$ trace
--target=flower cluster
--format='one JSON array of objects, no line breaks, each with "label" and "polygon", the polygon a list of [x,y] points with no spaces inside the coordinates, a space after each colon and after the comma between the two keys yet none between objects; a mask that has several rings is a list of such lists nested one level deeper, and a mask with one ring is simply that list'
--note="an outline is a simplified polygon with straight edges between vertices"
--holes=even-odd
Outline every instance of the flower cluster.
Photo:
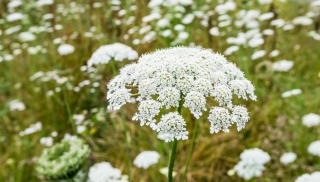
[{"label": "flower cluster", "polygon": [[313,155],[316,156],[320,157],[320,140],[318,140],[313,142],[309,145],[308,150],[308,152]]},{"label": "flower cluster", "polygon": [[77,138],[72,141],[68,140],[64,140],[47,149],[43,150],[43,151],[37,162],[36,170],[39,175],[48,180],[56,180],[70,178],[77,174],[77,173],[82,167],[86,160],[89,155],[90,151],[89,146],[85,144],[83,140]]},{"label": "flower cluster", "polygon": [[141,152],[135,159],[133,163],[135,165],[140,168],[148,169],[151,165],[158,163],[158,161],[160,157],[159,153],[155,151],[143,151],[145,152]]},{"label": "flower cluster", "polygon": [[313,182],[320,181],[320,172],[318,171],[316,172],[314,172],[310,174],[304,174],[297,178],[298,179],[294,182]]},{"label": "flower cluster", "polygon": [[258,148],[253,148],[255,149],[248,149],[241,153],[240,157],[241,161],[234,167],[234,169],[240,177],[242,177],[247,180],[252,179],[250,178],[261,176],[263,170],[265,169],[264,164],[270,161],[270,157],[269,154]]},{"label": "flower cluster", "polygon": [[286,152],[288,153],[284,153],[280,158],[280,161],[281,163],[286,165],[295,161],[297,157],[297,154],[296,154],[292,152]]},{"label": "flower cluster", "polygon": [[92,65],[103,64],[108,64],[111,59],[113,59],[116,61],[123,61],[124,59],[133,60],[137,59],[138,57],[138,53],[130,47],[120,43],[113,43],[115,44],[106,45],[102,46],[95,51],[92,55],[88,62],[88,66],[91,67]]},{"label": "flower cluster", "polygon": [[115,168],[113,168],[111,164],[108,162],[100,162],[102,163],[97,163],[92,166],[89,170],[88,177],[88,182],[112,182],[127,182],[129,181],[122,176],[121,177],[121,172],[119,169]]},{"label": "flower cluster", "polygon": [[133,91],[137,91],[138,98],[136,99],[141,102],[138,108],[138,112],[134,115],[133,120],[140,120],[142,125],[146,124],[151,126],[151,128],[161,133],[165,136],[167,142],[176,139],[187,139],[186,122],[178,112],[173,112],[163,115],[158,124],[154,117],[157,116],[162,108],[169,109],[173,107],[185,107],[198,119],[207,109],[206,103],[207,98],[215,99],[219,106],[211,108],[209,117],[208,118],[211,124],[211,133],[216,133],[222,130],[227,133],[231,125],[236,123],[238,130],[242,130],[249,119],[247,109],[243,106],[237,106],[232,104],[233,93],[239,98],[257,100],[254,91],[254,87],[249,80],[245,78],[243,73],[234,64],[227,61],[225,57],[208,49],[202,49],[187,47],[176,47],[172,48],[160,50],[153,53],[141,56],[137,63],[128,65],[120,70],[120,75],[116,76],[108,85],[107,99],[109,100],[108,110],[116,110],[129,101]]}]

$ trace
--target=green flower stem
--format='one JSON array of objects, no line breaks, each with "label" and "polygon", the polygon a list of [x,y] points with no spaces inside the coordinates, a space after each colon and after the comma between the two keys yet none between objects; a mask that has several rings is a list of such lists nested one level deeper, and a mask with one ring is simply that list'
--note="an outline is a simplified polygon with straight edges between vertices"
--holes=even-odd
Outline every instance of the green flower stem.
[{"label": "green flower stem", "polygon": [[[176,138],[175,138],[173,142],[173,144],[170,158],[169,165],[168,176],[168,180],[169,182],[173,182],[173,171],[174,163],[176,155],[176,153],[178,142]],[[181,114],[182,107],[183,103],[182,93],[180,93],[180,98],[179,105],[178,110],[177,108],[179,114]]]},{"label": "green flower stem", "polygon": [[70,121],[74,135],[77,135],[76,127],[74,121],[72,120],[72,116],[70,107],[68,103],[66,93],[65,88],[61,89],[63,90],[63,97],[66,108],[67,109],[68,119]]},{"label": "green flower stem", "polygon": [[185,181],[186,176],[188,169],[191,159],[194,145],[197,131],[199,123],[199,121],[196,121],[194,130],[193,131],[191,146],[188,154],[186,165],[186,167],[181,181],[183,181],[181,182]]},{"label": "green flower stem", "polygon": [[177,147],[178,143],[177,139],[174,139],[172,149],[170,160],[168,174],[168,180],[169,182],[173,182],[173,172],[174,162],[175,160]]},{"label": "green flower stem", "polygon": [[[125,116],[123,111],[124,110],[120,109],[121,116],[121,120],[124,128],[125,139],[126,151],[126,164],[128,176],[128,181],[130,181],[130,168],[131,162],[130,151],[128,137],[127,135],[128,131],[127,133],[127,128],[125,120]],[[110,62],[112,70],[113,77],[114,76],[118,75],[117,74],[116,64],[114,60],[111,60]]]}]

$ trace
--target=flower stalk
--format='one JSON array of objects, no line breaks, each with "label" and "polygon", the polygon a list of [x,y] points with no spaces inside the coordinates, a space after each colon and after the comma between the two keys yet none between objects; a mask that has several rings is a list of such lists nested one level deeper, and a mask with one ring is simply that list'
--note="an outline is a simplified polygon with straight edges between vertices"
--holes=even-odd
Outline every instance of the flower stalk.
[{"label": "flower stalk", "polygon": [[[176,155],[176,153],[178,142],[176,138],[175,138],[173,142],[171,154],[170,158],[168,174],[168,180],[169,182],[173,182],[173,171],[174,163]],[[181,112],[183,103],[182,92],[180,95],[180,99],[178,108],[177,110],[180,115],[181,115]]]}]

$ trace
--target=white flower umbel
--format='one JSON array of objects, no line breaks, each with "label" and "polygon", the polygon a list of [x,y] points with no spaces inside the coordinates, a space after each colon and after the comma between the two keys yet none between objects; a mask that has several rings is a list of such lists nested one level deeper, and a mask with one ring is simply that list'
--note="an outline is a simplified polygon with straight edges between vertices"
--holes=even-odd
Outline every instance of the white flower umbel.
[{"label": "white flower umbel", "polygon": [[[197,119],[209,108],[206,104],[207,98],[216,100],[220,107],[213,107],[210,112],[209,120],[211,123],[211,133],[215,133],[221,130],[228,132],[231,124],[236,123],[240,131],[249,119],[247,110],[242,106],[234,106],[232,103],[233,93],[240,98],[256,100],[254,92],[254,87],[250,81],[245,78],[243,72],[238,69],[235,64],[231,63],[223,56],[210,50],[190,47],[174,47],[166,49],[160,50],[153,53],[142,55],[137,62],[126,66],[120,70],[120,74],[110,81],[108,88],[107,98],[110,104],[108,108],[114,110],[118,109],[126,103],[131,94],[137,97],[137,101],[141,102],[137,113],[132,120],[140,120],[142,125],[147,124],[159,132],[163,132],[169,142],[175,139],[187,139],[187,132],[185,128],[186,123],[180,114],[176,113],[170,113],[162,117],[159,123],[154,118],[159,114],[161,109],[170,109],[185,106]],[[176,127],[177,123],[183,127],[176,130],[178,128],[168,128],[165,124]],[[225,114],[218,112],[223,110]]]},{"label": "white flower umbel", "polygon": [[283,60],[281,61],[280,61],[273,63],[272,68],[273,71],[283,72],[287,72],[293,67],[294,63],[293,61]]},{"label": "white flower umbel", "polygon": [[60,55],[66,55],[70,54],[74,52],[75,48],[73,45],[67,44],[63,44],[59,46],[57,50]]},{"label": "white flower umbel", "polygon": [[92,55],[87,64],[90,68],[92,65],[103,64],[108,64],[111,59],[113,59],[116,61],[122,61],[126,59],[130,60],[134,60],[138,58],[138,53],[130,47],[126,45],[119,43],[113,43],[115,44],[106,45],[99,47]]},{"label": "white flower umbel", "polygon": [[320,157],[320,140],[318,140],[313,142],[309,145],[308,149],[308,152],[313,155]]},{"label": "white flower umbel", "polygon": [[205,106],[206,102],[206,100],[202,93],[192,91],[188,93],[185,98],[184,104],[183,106],[190,109],[191,113],[198,119],[202,114],[202,110],[206,111],[207,110]]},{"label": "white flower umbel", "polygon": [[252,149],[248,149],[241,153],[240,157],[241,161],[234,167],[234,169],[238,175],[239,176],[247,180],[248,180],[254,177],[258,177],[261,176],[263,170],[265,169],[264,164],[270,161],[270,157],[268,153],[265,152],[258,148],[254,148]]},{"label": "white flower umbel", "polygon": [[97,163],[90,167],[88,175],[88,182],[112,182],[126,182],[129,180],[121,179],[121,172],[119,169],[115,168],[113,168],[111,164],[108,162],[100,162],[102,163]]},{"label": "white flower umbel", "polygon": [[320,171],[316,171],[318,172],[314,172],[310,174],[304,174],[297,178],[298,179],[294,182],[316,182],[320,181]]},{"label": "white flower umbel", "polygon": [[156,127],[154,128],[158,131],[156,132],[160,132],[164,134],[165,141],[168,142],[173,141],[175,137],[178,140],[182,139],[183,140],[189,139],[188,138],[188,132],[185,127],[186,125],[186,123],[182,116],[177,112],[170,112],[169,114],[163,115],[160,121]]},{"label": "white flower umbel", "polygon": [[303,125],[307,126],[308,127],[318,126],[320,123],[320,115],[318,114],[310,113],[306,115],[305,114],[302,118],[302,121]]},{"label": "white flower umbel", "polygon": [[133,162],[133,164],[140,168],[148,169],[151,165],[158,163],[158,161],[160,157],[159,153],[155,151],[145,151],[143,152],[142,152],[137,156]]},{"label": "white flower umbel", "polygon": [[147,125],[151,125],[151,127],[154,127],[156,121],[152,118],[160,112],[161,104],[161,103],[154,100],[147,100],[141,102],[138,108],[138,113],[136,113],[134,117],[131,119],[136,120],[140,120],[141,123],[139,124],[142,126],[146,123]]},{"label": "white flower umbel", "polygon": [[292,152],[288,152],[286,153],[285,153],[281,156],[280,161],[281,163],[286,165],[295,161],[297,157],[298,156],[294,153]]},{"label": "white flower umbel", "polygon": [[25,110],[26,107],[25,107],[24,103],[18,100],[13,100],[9,103],[10,111],[20,111]]}]

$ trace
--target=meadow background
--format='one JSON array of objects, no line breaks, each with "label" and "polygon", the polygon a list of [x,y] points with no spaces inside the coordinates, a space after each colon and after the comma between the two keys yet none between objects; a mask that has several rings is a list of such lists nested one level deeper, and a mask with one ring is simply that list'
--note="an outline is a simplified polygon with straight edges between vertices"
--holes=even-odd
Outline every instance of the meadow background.
[{"label": "meadow background", "polygon": [[[107,161],[121,170],[123,174],[128,174],[126,163],[125,136],[120,113],[107,111],[106,85],[112,78],[111,66],[107,64],[87,68],[86,64],[94,51],[101,46],[118,42],[130,46],[141,55],[158,49],[181,45],[208,48],[223,54],[240,68],[256,87],[257,101],[240,101],[247,107],[251,117],[244,130],[238,132],[234,126],[229,133],[210,134],[206,113],[202,116],[186,181],[243,181],[238,175],[227,173],[238,163],[240,153],[246,149],[258,147],[269,153],[271,159],[261,177],[252,179],[251,181],[271,182],[276,181],[293,181],[302,174],[320,171],[320,158],[309,154],[307,150],[310,143],[320,139],[320,126],[308,127],[302,124],[302,116],[311,113],[320,114],[320,6],[311,6],[311,1],[275,0],[270,3],[262,4],[258,1],[233,1],[236,6],[232,9],[224,0],[196,0],[186,5],[182,3],[170,6],[159,5],[157,10],[148,6],[149,0],[108,0],[104,1],[88,0],[42,0],[38,1],[24,0],[18,5],[12,5],[14,1],[0,0],[0,172],[0,181],[16,182],[25,181],[39,181],[34,169],[35,163],[42,150],[65,137],[76,136],[84,139],[90,146],[92,150],[87,163],[87,168],[98,162]],[[151,150],[158,151],[161,156],[159,163],[146,170],[140,169],[131,164],[130,174],[133,181],[165,181],[166,177],[159,172],[160,168],[167,166],[171,145],[157,138],[157,133],[131,119],[137,109],[137,104],[126,104],[123,108],[132,161],[141,151]],[[175,180],[179,181],[184,170],[191,140],[179,141],[177,157],[174,169],[177,173]],[[297,158],[292,164],[284,165],[279,160],[282,154],[289,151],[296,152]],[[290,70],[276,71],[274,63],[283,60],[291,60],[294,64]],[[182,114],[191,122],[187,124],[190,139],[196,119],[185,109]],[[59,46],[65,44],[74,45],[74,51],[66,55],[61,55],[58,50]],[[41,122],[39,129],[27,134],[23,133],[30,125]],[[287,97],[281,94],[294,89],[301,89],[301,93]],[[266,19],[261,18],[261,14],[272,12],[274,17]],[[132,61],[117,62],[117,70]],[[169,20],[169,24],[165,25],[157,22],[163,18]],[[13,13],[22,13],[12,18],[8,16]],[[298,16],[304,18],[294,21]],[[260,39],[250,43],[253,38]]]}]

